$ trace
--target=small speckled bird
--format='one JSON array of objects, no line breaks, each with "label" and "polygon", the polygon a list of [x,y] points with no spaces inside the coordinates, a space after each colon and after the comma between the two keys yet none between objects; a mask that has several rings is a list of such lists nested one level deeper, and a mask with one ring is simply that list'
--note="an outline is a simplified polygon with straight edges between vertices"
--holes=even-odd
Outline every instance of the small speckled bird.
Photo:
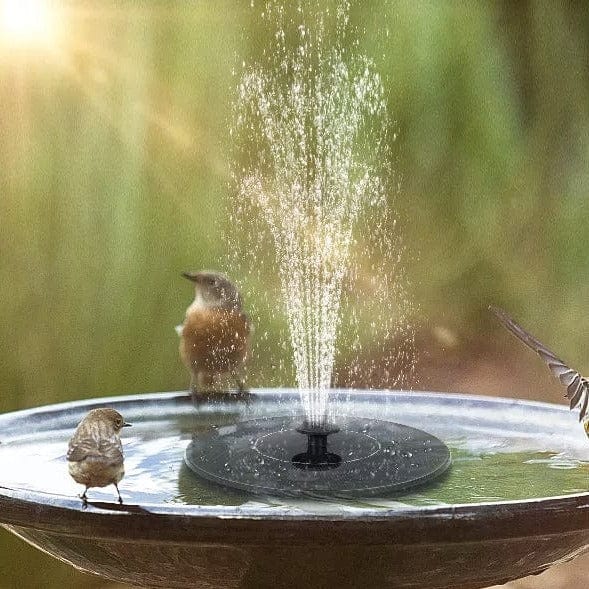
[{"label": "small speckled bird", "polygon": [[244,365],[249,352],[249,343],[252,327],[249,319],[242,309],[242,298],[237,288],[227,277],[217,272],[203,271],[194,273],[186,272],[181,275],[195,283],[195,298],[187,310],[184,323],[176,328],[181,339],[179,349],[181,358],[191,375],[191,390],[195,398],[215,385],[219,375],[228,374],[235,380],[239,393],[246,393],[244,379]]},{"label": "small speckled bird", "polygon": [[490,310],[495,314],[504,326],[542,358],[552,373],[567,390],[565,397],[570,400],[570,409],[580,408],[579,420],[583,422],[585,432],[589,438],[589,416],[588,412],[589,400],[589,380],[576,371],[569,367],[550,350],[519,325],[504,311],[491,305]]},{"label": "small speckled bird", "polygon": [[120,434],[123,427],[130,426],[116,410],[109,408],[98,408],[90,411],[80,423],[69,442],[67,457],[69,473],[76,482],[85,486],[84,492],[81,496],[84,506],[87,504],[87,490],[92,487],[103,487],[113,484],[117,491],[119,503],[123,502],[117,485],[124,476],[124,457]]}]

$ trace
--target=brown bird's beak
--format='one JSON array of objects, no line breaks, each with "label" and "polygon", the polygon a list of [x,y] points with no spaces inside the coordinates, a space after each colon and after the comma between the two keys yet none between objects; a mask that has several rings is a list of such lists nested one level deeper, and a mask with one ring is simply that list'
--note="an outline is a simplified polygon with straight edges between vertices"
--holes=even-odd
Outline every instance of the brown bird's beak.
[{"label": "brown bird's beak", "polygon": [[198,282],[200,277],[199,273],[193,272],[182,272],[181,275],[189,280],[193,282]]},{"label": "brown bird's beak", "polygon": [[133,425],[129,423],[124,422],[126,423],[123,424],[123,427],[130,427]]}]

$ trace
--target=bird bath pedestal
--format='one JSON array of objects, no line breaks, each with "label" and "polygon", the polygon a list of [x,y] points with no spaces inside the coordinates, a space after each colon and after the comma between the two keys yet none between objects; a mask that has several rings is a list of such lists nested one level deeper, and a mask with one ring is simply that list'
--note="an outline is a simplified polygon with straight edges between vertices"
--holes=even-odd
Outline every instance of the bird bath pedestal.
[{"label": "bird bath pedestal", "polygon": [[[573,416],[562,406],[460,395],[398,392],[341,391],[335,394],[339,414],[388,421],[426,430],[450,446],[453,465],[446,475],[427,485],[379,497],[351,498],[271,497],[223,487],[199,478],[182,462],[187,446],[213,429],[234,428],[248,419],[278,419],[298,410],[298,393],[290,390],[259,390],[250,404],[224,400],[195,406],[188,395],[180,393],[153,394],[84,401],[0,415],[0,523],[22,538],[72,566],[118,581],[150,587],[223,588],[360,587],[365,588],[474,589],[541,572],[553,564],[571,558],[589,547],[589,446]],[[90,489],[87,510],[75,496],[81,490],[68,478],[65,454],[68,438],[87,410],[104,406],[113,407],[135,426],[123,435],[127,474],[119,486],[125,503],[119,507],[112,489]]]}]

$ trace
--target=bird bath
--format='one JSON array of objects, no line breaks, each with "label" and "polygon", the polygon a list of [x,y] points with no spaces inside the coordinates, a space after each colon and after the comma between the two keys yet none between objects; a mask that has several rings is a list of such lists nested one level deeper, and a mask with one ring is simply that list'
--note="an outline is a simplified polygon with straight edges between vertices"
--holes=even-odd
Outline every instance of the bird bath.
[{"label": "bird bath", "polygon": [[[255,400],[248,404],[223,400],[194,406],[189,396],[182,393],[149,394],[77,402],[0,415],[0,522],[12,532],[50,554],[81,569],[118,581],[153,587],[259,588],[270,587],[456,588],[473,589],[540,572],[552,564],[574,557],[589,546],[589,445],[566,407],[532,402],[461,395],[386,391],[337,391],[338,411],[361,418],[395,421],[410,427],[425,428],[451,448],[453,465],[446,475],[425,486],[384,496],[348,499],[285,498],[255,495],[206,482],[186,467],[183,457],[189,443],[211,430],[235,427],[239,421],[290,416],[300,405],[297,390],[255,390]],[[81,489],[68,477],[65,456],[68,437],[88,409],[107,405],[120,411],[134,426],[123,435],[127,474],[120,486],[125,504],[119,506],[112,488],[89,490],[89,505],[85,511],[76,495]]]}]

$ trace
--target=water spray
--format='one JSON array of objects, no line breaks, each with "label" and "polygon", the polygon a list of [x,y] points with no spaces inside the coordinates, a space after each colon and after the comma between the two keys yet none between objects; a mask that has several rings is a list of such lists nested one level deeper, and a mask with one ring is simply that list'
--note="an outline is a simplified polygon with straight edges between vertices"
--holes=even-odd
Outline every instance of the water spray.
[{"label": "water spray", "polygon": [[440,440],[422,431],[395,423],[338,414],[337,405],[330,397],[338,331],[340,327],[343,284],[349,268],[355,228],[361,214],[372,207],[387,209],[385,183],[379,172],[380,161],[385,158],[387,115],[382,81],[369,59],[344,50],[343,37],[348,25],[348,1],[339,2],[334,16],[337,32],[334,43],[327,40],[327,9],[319,8],[315,20],[303,11],[312,5],[299,0],[296,20],[286,19],[287,6],[272,0],[265,4],[265,18],[277,29],[271,50],[264,53],[266,61],[247,68],[239,86],[237,136],[247,136],[247,157],[239,173],[239,201],[250,203],[251,210],[267,224],[275,253],[294,358],[296,379],[304,416],[268,417],[239,422],[230,428],[219,427],[196,437],[186,450],[186,463],[198,475],[213,482],[259,494],[295,496],[361,496],[385,494],[428,482],[443,473],[450,464],[450,452]]}]

